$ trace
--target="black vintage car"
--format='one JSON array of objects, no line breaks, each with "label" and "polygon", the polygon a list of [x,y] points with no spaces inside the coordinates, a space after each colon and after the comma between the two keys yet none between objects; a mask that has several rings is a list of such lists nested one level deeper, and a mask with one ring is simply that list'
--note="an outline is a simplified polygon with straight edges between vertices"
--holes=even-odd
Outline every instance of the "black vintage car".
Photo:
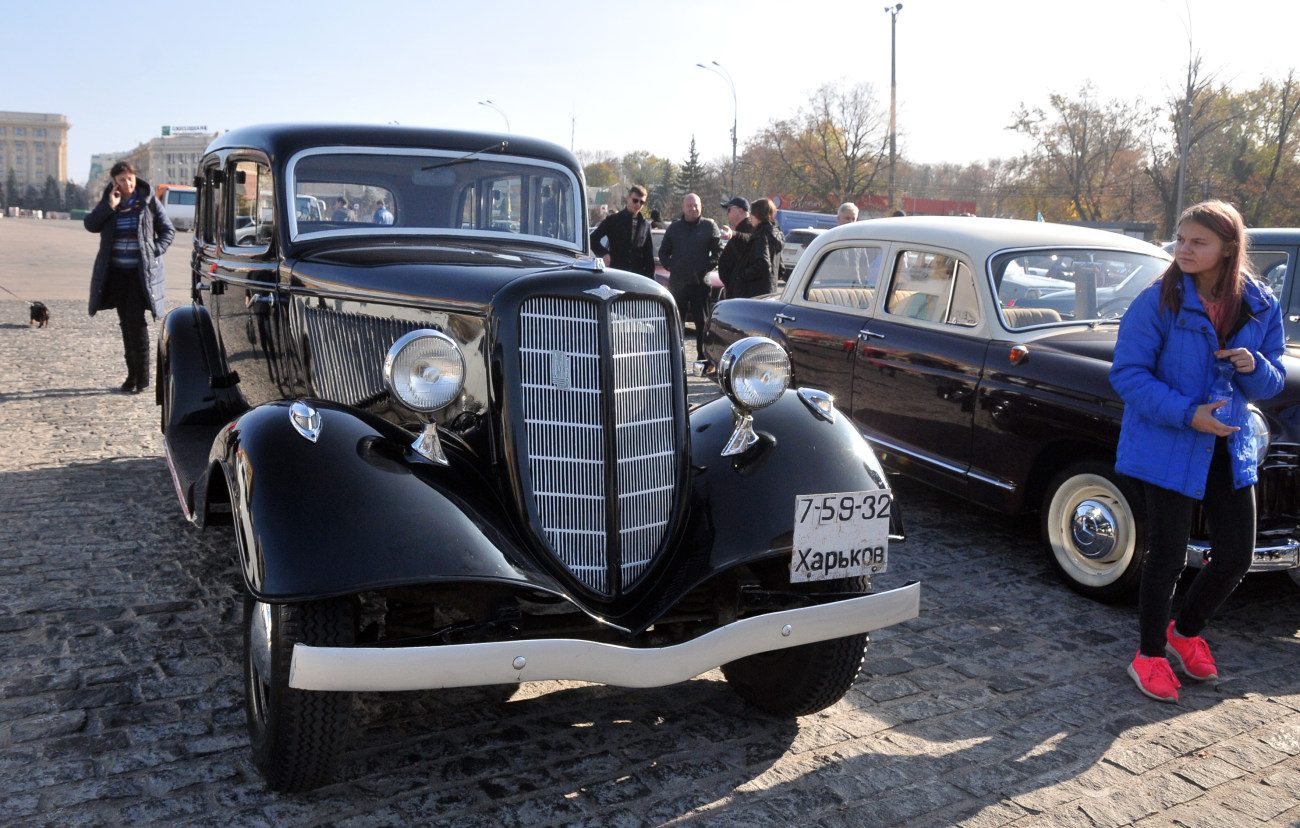
[{"label": "black vintage car", "polygon": [[[1123,405],[1107,379],[1120,319],[1135,293],[1161,275],[1170,257],[1156,246],[1105,231],[1045,223],[964,217],[910,217],[859,222],[829,231],[811,244],[779,297],[724,301],[714,309],[704,348],[713,361],[738,338],[770,336],[789,353],[796,382],[829,391],[876,448],[885,466],[1002,512],[1040,511],[1043,537],[1055,569],[1076,591],[1103,600],[1125,599],[1136,590],[1146,546],[1143,497],[1136,483],[1113,472]],[[1253,570],[1300,570],[1300,362],[1287,355],[1288,377],[1284,392],[1252,408],[1252,443],[1260,466],[1258,538]],[[1208,553],[1206,528],[1199,514],[1188,551],[1189,565],[1202,566]]]},{"label": "black vintage car", "polygon": [[650,279],[604,268],[589,252],[582,170],[572,153],[520,137],[392,127],[311,125],[242,128],[217,138],[202,158],[193,264],[193,303],[168,314],[158,343],[158,399],[168,459],[183,511],[194,524],[232,523],[243,575],[246,706],[255,762],[273,789],[301,790],[330,781],[345,742],[351,691],[430,689],[567,678],[641,688],[679,682],[718,666],[744,699],[772,714],[796,717],[841,699],[858,675],[868,632],[918,614],[919,584],[872,594],[869,579],[886,565],[889,538],[902,539],[898,513],[872,449],[820,391],[789,388],[786,354],[770,340],[749,337],[719,356],[726,396],[688,411],[680,325],[670,294]]}]

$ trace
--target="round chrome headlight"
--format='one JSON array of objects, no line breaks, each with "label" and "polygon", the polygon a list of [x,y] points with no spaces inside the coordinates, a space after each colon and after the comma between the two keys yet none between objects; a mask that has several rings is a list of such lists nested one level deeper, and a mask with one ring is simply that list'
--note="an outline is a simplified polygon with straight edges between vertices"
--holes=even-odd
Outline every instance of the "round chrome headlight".
[{"label": "round chrome headlight", "polygon": [[777,343],[765,337],[747,337],[732,344],[722,355],[718,369],[719,382],[723,390],[736,406],[751,411],[761,409],[775,403],[789,387],[791,371],[788,356]]},{"label": "round chrome headlight", "polygon": [[390,391],[402,404],[415,411],[425,413],[440,410],[456,399],[463,387],[465,372],[464,357],[453,339],[444,333],[429,329],[420,329],[404,335],[389,348],[383,367],[384,379]]},{"label": "round chrome headlight", "polygon": [[1267,421],[1259,410],[1251,404],[1248,408],[1248,414],[1245,432],[1241,437],[1243,450],[1251,457],[1257,467],[1263,463],[1267,455],[1271,437]]}]

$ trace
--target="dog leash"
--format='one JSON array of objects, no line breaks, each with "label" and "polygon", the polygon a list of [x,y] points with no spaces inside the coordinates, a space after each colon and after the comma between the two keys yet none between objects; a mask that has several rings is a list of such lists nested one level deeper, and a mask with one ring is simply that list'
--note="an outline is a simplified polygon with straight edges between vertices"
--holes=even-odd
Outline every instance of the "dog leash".
[{"label": "dog leash", "polygon": [[34,303],[30,300],[26,300],[11,291],[7,288],[0,284],[0,289],[21,301],[23,301],[30,306]]}]

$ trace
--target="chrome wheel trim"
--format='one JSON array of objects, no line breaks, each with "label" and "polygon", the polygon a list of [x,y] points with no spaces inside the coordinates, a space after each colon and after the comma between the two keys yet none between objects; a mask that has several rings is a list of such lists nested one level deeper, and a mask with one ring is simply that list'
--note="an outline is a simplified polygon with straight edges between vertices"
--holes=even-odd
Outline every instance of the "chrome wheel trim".
[{"label": "chrome wheel trim", "polygon": [[1048,519],[1049,542],[1057,562],[1070,579],[1086,587],[1105,587],[1117,581],[1127,570],[1134,557],[1136,536],[1136,519],[1125,497],[1111,481],[1099,475],[1081,474],[1067,479],[1052,497]]}]

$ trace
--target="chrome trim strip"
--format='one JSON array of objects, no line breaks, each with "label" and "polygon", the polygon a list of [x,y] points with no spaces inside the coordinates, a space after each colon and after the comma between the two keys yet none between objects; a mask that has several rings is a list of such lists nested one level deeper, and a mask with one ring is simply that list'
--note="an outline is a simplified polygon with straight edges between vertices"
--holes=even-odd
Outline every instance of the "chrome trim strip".
[{"label": "chrome trim strip", "polygon": [[860,431],[861,435],[874,447],[897,453],[927,464],[992,485],[1009,492],[1016,490],[1016,485],[1012,482],[991,477],[980,472],[965,469],[943,461],[937,460],[932,457],[904,449],[882,438],[871,435],[864,431]]},{"label": "chrome trim strip", "polygon": [[[1259,546],[1254,549],[1249,572],[1262,572],[1283,571],[1300,567],[1300,541],[1289,537],[1283,544],[1272,546]],[[1201,568],[1207,563],[1210,552],[1209,545],[1189,543],[1187,547],[1187,565],[1196,568]]]},{"label": "chrome trim strip", "polygon": [[913,583],[894,590],[812,607],[781,611],[738,621],[681,644],[657,648],[636,648],[575,639],[549,639],[401,648],[334,648],[294,645],[289,685],[297,689],[327,691],[400,691],[552,680],[582,680],[624,687],[660,687],[684,681],[728,662],[757,653],[782,649],[881,629],[919,616],[920,583]]}]

